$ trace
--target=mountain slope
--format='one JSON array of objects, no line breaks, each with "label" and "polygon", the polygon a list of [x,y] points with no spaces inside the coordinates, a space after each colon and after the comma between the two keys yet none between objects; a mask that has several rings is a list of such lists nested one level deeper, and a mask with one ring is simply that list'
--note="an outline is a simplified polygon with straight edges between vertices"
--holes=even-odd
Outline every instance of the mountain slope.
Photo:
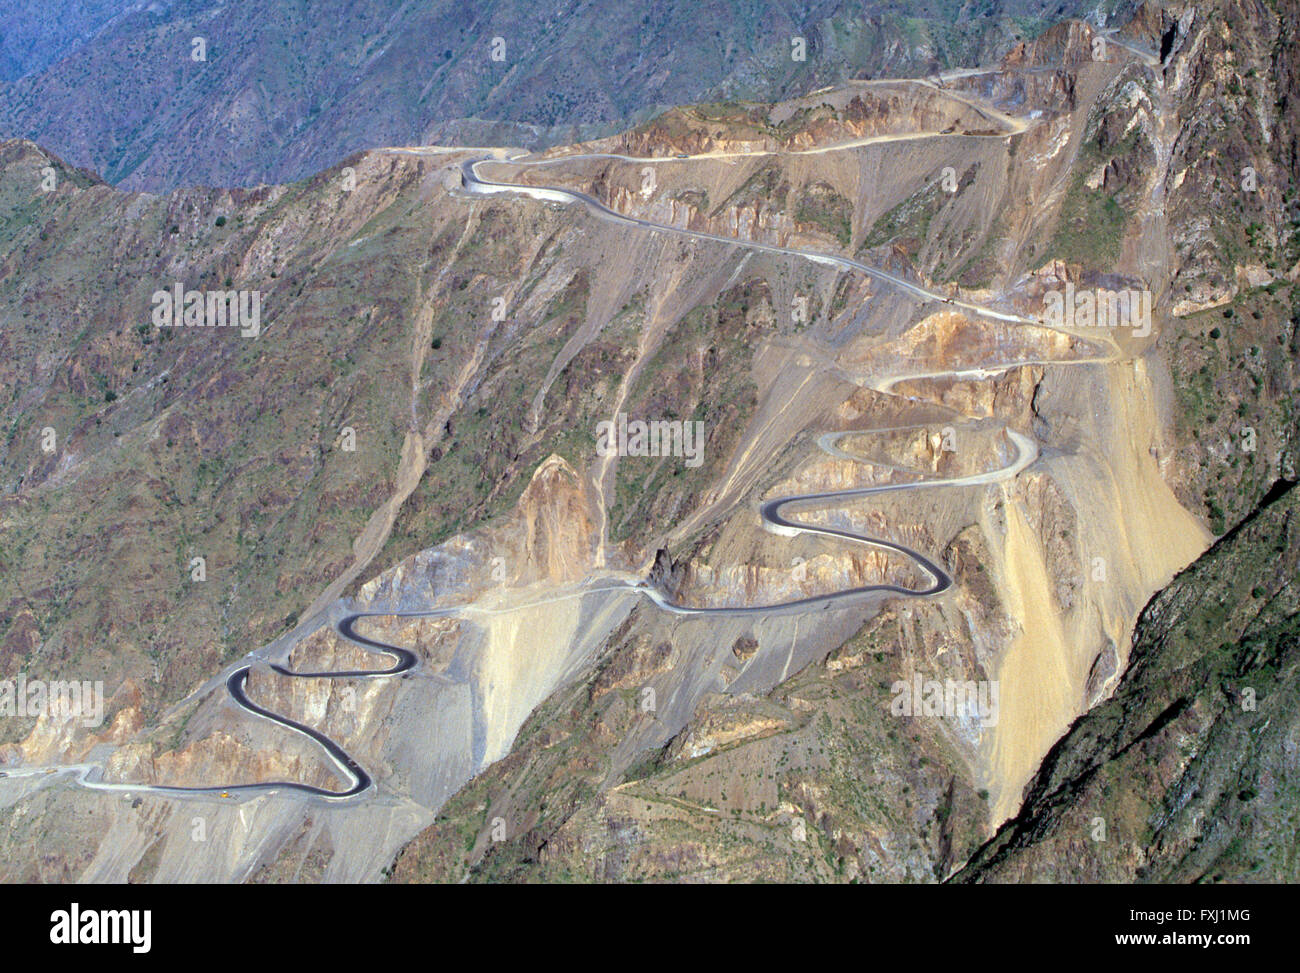
[{"label": "mountain slope", "polygon": [[117,16],[134,6],[133,0],[56,0],[50,3],[39,0],[12,0],[0,12],[0,82],[11,82],[42,69],[81,48]]},{"label": "mountain slope", "polygon": [[1031,786],[1023,808],[954,880],[980,882],[1079,881],[1101,882],[1296,881],[1300,876],[1300,848],[1297,844],[1300,779],[1300,719],[1294,706],[1300,689],[1300,496],[1293,482],[1279,481],[1261,505],[1147,605],[1138,623],[1129,668],[1112,698],[1079,720],[1052,751]]},{"label": "mountain slope", "polygon": [[[1250,509],[1293,460],[1293,227],[1279,206],[1295,144],[1285,16],[1227,0],[1214,13],[1150,6],[1101,59],[1094,29],[1076,21],[1048,28],[995,69],[929,81],[851,82],[773,105],[710,103],[676,109],[624,133],[525,157],[429,147],[370,150],[302,182],[243,190],[122,191],[24,141],[5,143],[0,188],[0,529],[0,676],[103,678],[110,696],[108,726],[86,730],[29,718],[0,721],[0,760],[24,767],[0,783],[4,876],[98,880],[375,880],[390,866],[399,880],[944,880],[1019,806],[1044,756],[1123,677],[1141,608],[1212,541],[1206,483]],[[256,704],[324,732],[373,776],[375,791],[337,804],[289,793],[175,794],[151,785],[216,786],[283,780],[326,786],[336,777],[319,747],[235,705],[222,675],[238,662]],[[261,334],[153,326],[150,295],[176,284],[259,290],[264,311]],[[1050,328],[1041,321],[1048,295],[1065,286],[1151,290],[1151,329]],[[630,418],[701,423],[702,455],[600,449],[600,426]],[[373,658],[331,624],[355,610],[371,610],[359,632],[414,652],[418,666],[393,678],[289,677],[269,663],[312,672],[373,667]],[[897,707],[917,681],[969,687],[994,709]],[[1261,197],[1239,200],[1224,185],[1248,158],[1264,177]],[[67,767],[81,762],[139,797],[79,784]],[[1261,449],[1227,453],[1220,437],[1253,421]],[[1260,225],[1211,247],[1238,202]],[[207,815],[222,838],[196,848],[187,822]],[[1266,137],[1245,137],[1224,115],[1228,97]],[[786,512],[807,531],[770,519],[773,501],[809,497]]]}]

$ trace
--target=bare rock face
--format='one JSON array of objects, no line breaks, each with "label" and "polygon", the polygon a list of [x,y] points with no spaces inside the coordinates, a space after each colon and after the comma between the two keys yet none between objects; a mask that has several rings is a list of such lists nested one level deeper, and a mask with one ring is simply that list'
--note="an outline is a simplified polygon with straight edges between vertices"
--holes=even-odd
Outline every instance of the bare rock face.
[{"label": "bare rock face", "polygon": [[519,502],[519,528],[523,534],[523,546],[520,559],[523,566],[517,581],[562,584],[579,580],[591,572],[597,542],[596,533],[597,517],[589,491],[575,470],[559,455],[551,455],[534,473]]},{"label": "bare rock face", "polygon": [[655,552],[654,559],[647,579],[648,583],[668,592],[673,593],[677,592],[681,571],[673,562],[667,551],[661,548]]}]

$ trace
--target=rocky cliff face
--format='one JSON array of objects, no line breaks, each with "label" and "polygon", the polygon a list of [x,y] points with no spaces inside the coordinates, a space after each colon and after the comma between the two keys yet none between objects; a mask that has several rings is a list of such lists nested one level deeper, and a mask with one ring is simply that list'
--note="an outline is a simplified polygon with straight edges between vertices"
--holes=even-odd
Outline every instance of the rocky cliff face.
[{"label": "rocky cliff face", "polygon": [[1188,502],[1201,505],[1215,531],[1220,533],[1251,511],[1277,477],[1295,477],[1297,442],[1295,407],[1297,332],[1300,318],[1294,287],[1300,276],[1296,130],[1300,108],[1294,93],[1300,65],[1295,45],[1288,42],[1300,23],[1293,5],[1264,10],[1248,4],[1225,4],[1212,11],[1179,6],[1166,10],[1161,21],[1162,43],[1167,46],[1166,84],[1186,121],[1168,160],[1168,212],[1177,261],[1171,271],[1171,299],[1185,326],[1166,340],[1176,394],[1178,446],[1191,459],[1172,475]]}]

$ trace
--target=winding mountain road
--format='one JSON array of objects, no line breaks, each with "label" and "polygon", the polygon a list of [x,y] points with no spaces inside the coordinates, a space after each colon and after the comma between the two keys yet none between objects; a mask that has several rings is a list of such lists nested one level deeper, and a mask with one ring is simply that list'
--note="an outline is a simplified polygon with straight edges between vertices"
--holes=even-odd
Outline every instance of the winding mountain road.
[{"label": "winding mountain road", "polygon": [[[665,611],[686,615],[748,615],[797,611],[881,594],[920,598],[939,595],[954,583],[945,569],[926,554],[891,540],[790,519],[792,508],[825,508],[891,492],[986,485],[1014,477],[1037,459],[1037,445],[1028,437],[1008,428],[1004,431],[1016,450],[1016,457],[1003,468],[949,479],[926,479],[841,490],[778,497],[761,503],[758,512],[765,528],[780,535],[816,534],[895,553],[910,559],[929,581],[924,587],[915,589],[893,584],[875,584],[762,606],[694,607],[675,603],[649,583],[626,583],[590,588],[538,602],[566,600],[599,591],[626,590],[644,595]],[[481,166],[550,166],[582,159],[610,158],[641,163],[668,163],[723,157],[726,153],[667,158],[644,158],[595,153],[536,159],[496,151],[467,159],[459,166],[465,195],[473,197],[508,193],[545,201],[581,205],[600,220],[813,261],[839,270],[864,274],[927,302],[938,302],[978,317],[1047,328],[1045,323],[1016,313],[957,300],[919,283],[841,255],[738,239],[666,225],[618,213],[586,193],[573,189],[505,182],[483,176]],[[231,698],[242,710],[307,737],[320,746],[347,785],[338,791],[291,781],[192,787],[104,782],[99,765],[81,764],[6,769],[10,778],[70,772],[85,787],[122,792],[235,797],[275,791],[292,791],[331,801],[349,800],[370,791],[375,783],[358,761],[326,734],[257,704],[245,692],[253,662],[244,662],[230,672],[224,683]],[[297,671],[275,662],[269,667],[281,676],[303,679],[373,679],[398,677],[419,667],[416,653],[358,633],[355,624],[365,616],[436,617],[496,612],[469,604],[418,611],[358,612],[346,615],[334,625],[339,637],[395,661],[385,668],[332,671]],[[1029,123],[983,108],[984,114],[1008,123],[1007,131],[994,135],[934,132],[869,137],[838,145],[792,151],[788,155],[850,150],[873,142],[932,137],[1009,137],[1025,132]],[[872,386],[883,393],[905,378],[984,377],[1037,361],[1025,360],[989,366],[897,376],[877,382]],[[872,429],[823,434],[816,442],[821,450],[836,459],[861,461],[837,445],[845,435],[863,435]],[[388,150],[418,154],[443,153],[440,147]],[[1079,363],[1111,360],[1096,358],[1050,363]]]}]

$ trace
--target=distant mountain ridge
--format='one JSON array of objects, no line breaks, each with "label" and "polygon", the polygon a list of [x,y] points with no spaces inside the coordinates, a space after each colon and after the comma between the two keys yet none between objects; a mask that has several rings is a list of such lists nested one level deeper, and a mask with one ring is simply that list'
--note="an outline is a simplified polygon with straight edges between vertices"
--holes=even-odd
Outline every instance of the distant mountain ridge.
[{"label": "distant mountain ridge", "polygon": [[[1065,0],[1047,21],[1028,0],[999,0],[977,7],[952,0],[930,0],[917,4],[816,0],[795,8],[769,0],[604,4],[586,0],[496,0],[471,6],[447,0],[289,3],[261,0],[228,5],[201,0],[146,4],[101,0],[88,4],[23,5],[0,25],[0,136],[32,138],[74,164],[92,168],[123,188],[161,191],[189,184],[244,185],[300,179],[362,149],[381,145],[486,140],[530,145],[567,142],[616,129],[667,106],[732,97],[774,100],[847,77],[923,74],[944,67],[989,62],[1055,20],[1084,15],[1123,18],[1131,4],[1118,0],[1092,5]],[[792,57],[795,37],[805,40],[805,60]]]}]

